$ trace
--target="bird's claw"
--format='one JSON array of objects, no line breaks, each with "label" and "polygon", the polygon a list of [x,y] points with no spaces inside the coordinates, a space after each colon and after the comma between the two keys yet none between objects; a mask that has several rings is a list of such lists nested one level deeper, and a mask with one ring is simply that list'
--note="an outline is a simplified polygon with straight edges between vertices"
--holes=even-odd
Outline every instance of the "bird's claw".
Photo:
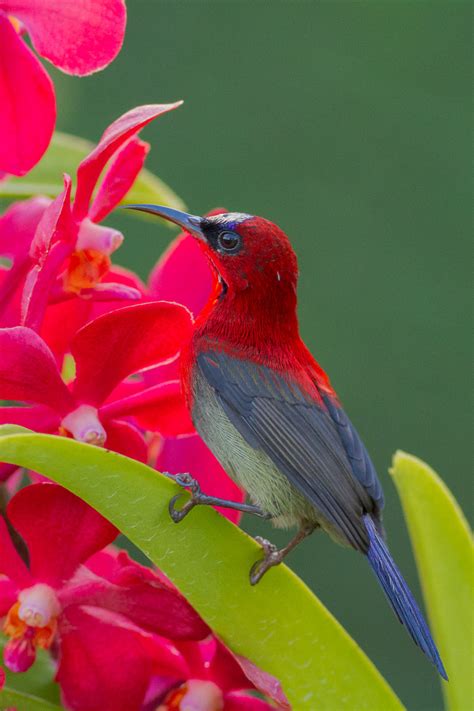
[{"label": "bird's claw", "polygon": [[262,537],[256,535],[255,540],[261,545],[264,555],[264,557],[253,564],[250,570],[249,576],[251,585],[256,585],[270,568],[280,564],[283,558],[282,552],[273,543]]},{"label": "bird's claw", "polygon": [[189,473],[183,473],[174,476],[167,474],[171,479],[180,486],[189,490],[191,494],[191,496],[187,502],[179,509],[175,507],[176,502],[182,497],[182,494],[177,494],[169,501],[168,508],[170,516],[175,523],[180,523],[193,507],[202,502],[202,498],[203,496],[199,484]]}]

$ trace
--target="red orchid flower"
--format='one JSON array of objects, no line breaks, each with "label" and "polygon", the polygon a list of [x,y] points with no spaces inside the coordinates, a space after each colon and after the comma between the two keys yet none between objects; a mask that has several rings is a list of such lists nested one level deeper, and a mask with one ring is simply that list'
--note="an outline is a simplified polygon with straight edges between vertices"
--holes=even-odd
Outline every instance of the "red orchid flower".
[{"label": "red orchid flower", "polygon": [[[38,334],[27,327],[0,328],[0,399],[34,404],[33,407],[0,407],[0,421],[23,425],[40,432],[61,433],[91,444],[102,445],[144,462],[147,456],[147,446],[142,433],[128,419],[132,417],[140,427],[174,435],[192,432],[193,428],[183,402],[178,381],[164,382],[144,388],[139,381],[137,388],[133,383],[125,390],[116,387],[131,374],[176,356],[182,342],[190,332],[192,325],[191,316],[183,306],[166,302],[150,302],[121,308],[97,318],[77,332],[70,347],[76,366],[76,377],[69,387],[63,381],[53,354]],[[122,395],[112,395],[115,389]]]},{"label": "red orchid flower", "polygon": [[[270,711],[275,708],[275,704],[281,709],[289,709],[289,705],[278,680],[260,669],[247,659],[233,653],[215,637],[210,637],[200,642],[178,642],[176,646],[183,658],[186,668],[186,676],[177,681],[163,675],[154,678],[149,688],[144,706],[142,711],[198,711]],[[271,704],[249,693],[258,691],[275,703]]]},{"label": "red orchid flower", "polygon": [[68,74],[83,76],[104,68],[116,57],[122,45],[125,31],[126,11],[124,0],[102,0],[96,3],[89,0],[76,0],[72,3],[64,0],[0,0],[0,131],[0,173],[24,175],[39,161],[49,144],[55,126],[56,106],[53,83],[40,62],[21,37],[25,30],[29,34],[33,46],[40,55]]},{"label": "red orchid flower", "polygon": [[139,711],[151,678],[159,672],[173,678],[184,678],[187,670],[181,655],[169,640],[201,640],[210,633],[209,628],[178,592],[160,575],[135,563],[124,554],[98,553],[117,536],[118,530],[81,500],[56,484],[42,483],[28,486],[14,496],[7,506],[8,521],[27,545],[29,564],[25,564],[15,548],[4,520],[0,518],[0,615],[5,617],[4,632],[10,639],[4,650],[4,664],[15,673],[25,671],[35,662],[37,648],[48,649],[57,660],[57,678],[67,708],[79,711]]},{"label": "red orchid flower", "polygon": [[[99,316],[122,307],[124,303],[123,299],[113,299],[111,294],[110,300],[100,302],[96,299],[74,298],[48,304],[39,333],[51,349],[60,364],[63,362],[64,355],[70,352],[71,343],[74,336],[79,329]],[[138,303],[149,301],[148,291],[146,286],[134,272],[118,265],[112,264],[109,271],[102,279],[100,283],[104,289],[109,283],[115,289],[122,284],[124,293],[128,288],[131,292],[142,295],[132,303]],[[5,325],[17,325],[17,323],[5,323]]]},{"label": "red orchid flower", "polygon": [[[21,316],[17,315],[14,325],[22,324],[39,330],[48,304],[79,296],[96,301],[140,298],[142,292],[133,286],[104,280],[111,270],[110,256],[122,243],[123,235],[116,230],[98,224],[114,209],[130,189],[142,168],[150,146],[135,135],[153,119],[179,106],[179,102],[174,104],[140,106],[126,113],[109,126],[96,147],[78,166],[75,198],[71,207],[71,179],[65,175],[65,188],[54,201],[43,202],[41,211],[36,198],[13,206],[0,218],[0,254],[12,258],[12,265],[0,281],[0,315],[10,312],[9,320],[2,319],[3,325],[12,325],[12,301],[21,283]],[[111,161],[94,199],[93,193],[103,169]]]}]

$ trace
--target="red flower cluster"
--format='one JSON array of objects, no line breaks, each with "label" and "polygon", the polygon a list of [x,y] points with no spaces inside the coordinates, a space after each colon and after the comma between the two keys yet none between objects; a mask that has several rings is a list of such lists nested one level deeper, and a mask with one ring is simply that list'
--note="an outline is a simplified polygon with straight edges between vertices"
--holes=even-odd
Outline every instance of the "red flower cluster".
[{"label": "red flower cluster", "polygon": [[24,175],[38,162],[49,144],[54,129],[56,116],[56,103],[53,83],[41,63],[23,40],[21,36],[27,32],[33,46],[40,55],[68,74],[83,76],[104,68],[116,57],[122,45],[125,31],[126,11],[124,0],[76,0],[69,2],[62,0],[0,0],[0,137],[0,178],[5,174]]},{"label": "red flower cluster", "polygon": [[4,521],[0,517],[0,615],[5,615],[4,631],[10,639],[4,650],[4,662],[11,671],[24,672],[34,663],[37,648],[49,649],[57,665],[57,680],[61,686],[63,701],[67,708],[79,711],[130,711],[144,709],[215,711],[262,710],[271,708],[268,703],[248,695],[248,691],[257,689],[278,699],[283,699],[278,683],[245,660],[232,655],[212,634],[209,628],[173,586],[158,572],[137,564],[126,553],[109,546],[119,531],[79,499],[55,484],[39,483],[25,487],[13,497],[7,508],[8,520],[27,545],[28,566],[15,548]]},{"label": "red flower cluster", "polygon": [[[74,198],[71,202],[71,179],[66,175],[64,191],[53,201],[39,196],[11,206],[0,218],[0,253],[8,265],[0,269],[0,406],[0,423],[11,423],[113,450],[173,473],[190,472],[208,493],[240,501],[244,498],[194,431],[185,407],[178,381],[177,360],[182,340],[189,334],[193,319],[211,294],[211,276],[203,256],[188,234],[177,238],[152,271],[148,286],[132,273],[111,264],[111,256],[124,239],[118,231],[99,224],[129,191],[142,166],[149,147],[136,136],[142,127],[161,114],[177,107],[173,105],[138,107],[118,119],[105,132],[97,146],[79,166]],[[3,660],[10,671],[23,672],[34,663],[37,648],[50,650],[66,707],[79,711],[263,710],[272,708],[255,690],[279,704],[286,703],[277,681],[229,651],[159,571],[141,566],[110,545],[119,532],[82,501],[55,484],[45,482],[28,485],[13,496],[0,523],[0,609],[8,639]],[[0,463],[0,478],[15,490],[14,467]],[[237,522],[238,512],[225,512]],[[97,191],[98,178],[107,170]]]}]

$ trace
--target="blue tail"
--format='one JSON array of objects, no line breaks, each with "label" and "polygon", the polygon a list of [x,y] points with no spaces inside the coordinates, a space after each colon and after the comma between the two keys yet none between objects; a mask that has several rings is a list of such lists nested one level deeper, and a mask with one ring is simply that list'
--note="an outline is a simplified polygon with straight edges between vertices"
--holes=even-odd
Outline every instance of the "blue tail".
[{"label": "blue tail", "polygon": [[448,681],[447,675],[437,649],[426,622],[413,596],[390,554],[372,519],[369,515],[364,515],[364,521],[369,537],[370,544],[367,556],[370,564],[400,622],[405,625],[414,642],[419,646],[429,659],[436,667],[443,678]]}]

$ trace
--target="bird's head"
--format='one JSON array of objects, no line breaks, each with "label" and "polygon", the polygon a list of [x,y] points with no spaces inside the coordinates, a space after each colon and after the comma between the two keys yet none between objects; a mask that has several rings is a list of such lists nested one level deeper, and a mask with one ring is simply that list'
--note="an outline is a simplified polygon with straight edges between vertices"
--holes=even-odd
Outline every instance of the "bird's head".
[{"label": "bird's head", "polygon": [[268,220],[248,214],[233,212],[204,217],[195,216],[167,207],[151,205],[129,205],[125,207],[154,214],[174,223],[195,237],[221,279],[224,289],[228,289],[235,293],[256,287],[263,293],[279,291],[285,286],[295,292],[297,277],[297,259],[288,238],[280,228]]}]

